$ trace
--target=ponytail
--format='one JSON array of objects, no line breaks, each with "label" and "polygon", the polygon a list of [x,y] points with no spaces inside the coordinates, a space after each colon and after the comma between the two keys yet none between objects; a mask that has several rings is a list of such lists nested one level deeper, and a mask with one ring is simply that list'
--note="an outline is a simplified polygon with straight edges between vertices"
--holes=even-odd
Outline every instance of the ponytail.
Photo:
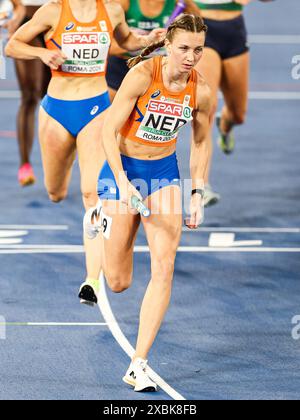
[{"label": "ponytail", "polygon": [[131,68],[138,64],[140,62],[146,57],[148,56],[156,50],[161,48],[164,47],[165,43],[165,39],[160,42],[154,43],[148,46],[142,50],[140,55],[132,58],[127,61],[127,64],[129,68]]}]

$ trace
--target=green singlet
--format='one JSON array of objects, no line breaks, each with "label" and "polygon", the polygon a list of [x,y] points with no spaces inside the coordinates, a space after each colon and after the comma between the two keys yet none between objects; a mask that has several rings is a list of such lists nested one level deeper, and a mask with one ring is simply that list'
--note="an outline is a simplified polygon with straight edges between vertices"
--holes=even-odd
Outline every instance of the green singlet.
[{"label": "green singlet", "polygon": [[243,10],[243,6],[231,0],[194,0],[194,1],[198,6],[200,9],[205,10],[216,10],[235,11],[239,11]]}]

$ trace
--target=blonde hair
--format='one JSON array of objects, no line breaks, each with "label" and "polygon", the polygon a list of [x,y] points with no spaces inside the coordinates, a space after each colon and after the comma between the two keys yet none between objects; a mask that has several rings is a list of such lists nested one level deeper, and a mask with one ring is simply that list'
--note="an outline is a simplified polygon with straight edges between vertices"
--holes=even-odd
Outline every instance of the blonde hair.
[{"label": "blonde hair", "polygon": [[189,14],[182,14],[168,27],[167,32],[165,39],[160,42],[154,43],[143,49],[140,55],[132,58],[127,61],[128,68],[132,68],[153,52],[158,49],[164,47],[165,43],[165,40],[169,40],[171,43],[174,37],[176,30],[180,29],[189,32],[196,33],[207,32],[208,28],[205,24],[203,20],[200,16],[196,16]]}]

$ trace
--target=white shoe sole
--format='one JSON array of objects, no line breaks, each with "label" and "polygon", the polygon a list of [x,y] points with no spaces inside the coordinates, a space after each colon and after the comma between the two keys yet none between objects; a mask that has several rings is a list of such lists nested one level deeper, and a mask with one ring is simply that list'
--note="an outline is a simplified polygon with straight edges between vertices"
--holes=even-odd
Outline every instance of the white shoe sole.
[{"label": "white shoe sole", "polygon": [[133,387],[135,392],[156,392],[157,390],[157,385],[142,387],[144,388],[137,388],[136,383],[134,380],[130,379],[125,376],[124,378],[123,376],[123,382],[124,382],[129,385]]}]

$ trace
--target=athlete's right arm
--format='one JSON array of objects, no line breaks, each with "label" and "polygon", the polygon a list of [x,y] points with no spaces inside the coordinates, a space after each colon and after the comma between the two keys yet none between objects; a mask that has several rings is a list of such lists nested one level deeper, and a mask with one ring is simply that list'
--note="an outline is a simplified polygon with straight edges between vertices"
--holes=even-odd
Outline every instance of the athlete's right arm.
[{"label": "athlete's right arm", "polygon": [[18,29],[6,46],[5,51],[6,55],[12,58],[30,60],[39,58],[42,61],[52,69],[55,70],[64,62],[66,58],[60,50],[55,50],[51,51],[44,48],[34,47],[28,44],[40,34],[47,32],[56,26],[59,18],[60,8],[59,3],[53,3],[48,3],[37,11],[31,20]]},{"label": "athlete's right arm", "polygon": [[134,108],[138,98],[144,95],[151,83],[152,77],[152,70],[149,62],[145,62],[139,64],[131,70],[129,72],[124,79],[122,84],[117,93],[112,105],[109,110],[104,123],[103,134],[103,145],[108,162],[114,174],[117,183],[120,189],[121,201],[129,203],[132,195],[137,195],[139,199],[142,199],[140,195],[136,190],[129,182],[123,167],[117,140],[119,132],[129,118],[131,113]]}]

